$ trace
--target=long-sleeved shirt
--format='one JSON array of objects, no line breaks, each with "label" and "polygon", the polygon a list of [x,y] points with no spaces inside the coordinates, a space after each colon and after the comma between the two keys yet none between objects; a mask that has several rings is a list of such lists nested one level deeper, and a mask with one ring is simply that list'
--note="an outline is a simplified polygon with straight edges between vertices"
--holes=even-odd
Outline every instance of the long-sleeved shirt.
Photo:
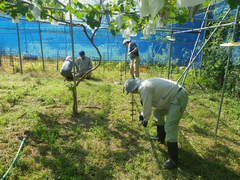
[{"label": "long-sleeved shirt", "polygon": [[77,63],[80,67],[79,73],[85,73],[91,69],[92,67],[92,63],[90,58],[86,56],[85,57],[83,60],[80,56],[77,60]]},{"label": "long-sleeved shirt", "polygon": [[140,96],[143,102],[143,114],[145,121],[149,120],[151,114],[151,110],[152,106],[156,108],[163,109],[169,109],[170,103],[172,99],[176,94],[181,86],[177,84],[178,83],[167,79],[159,78],[150,78],[152,79],[142,80],[140,83],[138,87],[138,94],[140,94]]},{"label": "long-sleeved shirt", "polygon": [[[65,60],[60,71],[61,74],[65,74],[65,71],[67,73],[72,71],[73,61],[71,60]],[[75,65],[78,72],[79,70],[79,68],[77,64],[75,62]]]}]

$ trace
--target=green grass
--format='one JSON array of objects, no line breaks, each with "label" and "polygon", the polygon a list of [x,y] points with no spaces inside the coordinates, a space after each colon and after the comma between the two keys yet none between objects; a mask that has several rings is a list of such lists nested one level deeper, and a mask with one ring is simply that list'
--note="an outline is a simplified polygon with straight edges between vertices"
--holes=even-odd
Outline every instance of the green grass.
[{"label": "green grass", "polygon": [[[17,152],[22,140],[26,138],[25,143],[14,166],[6,179],[62,179],[66,180],[117,179],[156,179],[173,180],[177,179],[210,180],[235,180],[239,179],[240,173],[240,114],[239,110],[240,104],[239,99],[229,96],[224,98],[217,136],[215,138],[214,134],[221,92],[202,90],[191,73],[187,78],[185,87],[189,93],[189,104],[180,122],[179,135],[179,168],[170,171],[161,169],[161,165],[166,161],[167,151],[166,145],[160,145],[156,142],[152,141],[154,157],[153,156],[146,132],[139,122],[138,117],[141,107],[138,95],[134,95],[134,107],[137,115],[131,116],[131,107],[132,96],[122,94],[122,86],[114,83],[120,79],[119,68],[115,69],[106,63],[104,69],[100,68],[93,72],[93,79],[82,81],[77,88],[78,114],[73,117],[72,106],[73,100],[72,95],[68,88],[72,82],[65,82],[58,72],[43,72],[37,69],[23,74],[14,74],[1,70],[0,87],[0,178],[4,175],[10,166]],[[152,77],[167,77],[166,68],[150,68],[147,73],[140,72],[143,80]],[[148,124],[149,133],[154,136],[156,132],[156,126],[151,118]],[[176,70],[170,75],[170,79],[177,80],[182,71]],[[130,78],[129,70],[125,76],[123,72],[123,82]]]}]

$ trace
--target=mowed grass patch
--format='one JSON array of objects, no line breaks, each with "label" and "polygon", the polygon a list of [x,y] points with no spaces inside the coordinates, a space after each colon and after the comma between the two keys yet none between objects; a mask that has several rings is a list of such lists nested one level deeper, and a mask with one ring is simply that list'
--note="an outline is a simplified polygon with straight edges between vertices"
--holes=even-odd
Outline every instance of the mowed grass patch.
[{"label": "mowed grass patch", "polygon": [[[162,170],[161,165],[166,161],[167,153],[167,145],[160,145],[154,141],[149,142],[147,133],[138,120],[138,116],[141,111],[140,99],[138,95],[133,96],[134,100],[133,107],[135,114],[132,119],[131,113],[132,105],[132,96],[123,94],[123,83],[130,77],[129,73],[123,76],[121,85],[113,83],[120,80],[120,72],[112,67],[95,71],[92,79],[84,79],[77,88],[78,113],[74,117],[72,110],[72,95],[68,87],[74,82],[67,82],[56,72],[32,72],[21,75],[1,71],[0,88],[1,113],[0,120],[1,127],[0,138],[1,147],[0,152],[0,178],[8,169],[15,156],[23,138],[27,139],[15,165],[8,175],[8,179],[143,179],[238,179],[240,175],[239,142],[240,138],[239,129],[239,100],[232,97],[225,97],[218,129],[218,133],[215,138],[214,134],[219,105],[220,93],[201,89],[194,81],[194,77],[189,75],[185,87],[189,92],[189,104],[180,122],[179,135],[179,168],[170,171]],[[166,72],[161,69],[155,72],[151,68],[151,73],[142,73],[142,79],[154,77],[166,77]],[[148,131],[151,136],[156,136],[156,126],[151,117],[148,126]],[[176,80],[181,74],[170,75]]]}]

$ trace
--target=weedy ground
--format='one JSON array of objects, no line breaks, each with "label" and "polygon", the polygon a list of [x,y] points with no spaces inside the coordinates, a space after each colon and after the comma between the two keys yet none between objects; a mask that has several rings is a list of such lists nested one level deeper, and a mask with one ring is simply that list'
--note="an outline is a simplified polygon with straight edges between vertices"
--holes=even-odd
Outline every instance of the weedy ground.
[{"label": "weedy ground", "polygon": [[[200,86],[201,82],[190,72],[186,79],[185,86],[189,93],[189,103],[179,125],[179,168],[172,170],[162,170],[161,165],[166,161],[167,153],[167,145],[160,145],[154,141],[149,141],[146,131],[141,125],[138,120],[141,107],[138,95],[123,95],[123,83],[130,77],[128,69],[126,75],[124,71],[120,73],[119,68],[111,67],[109,68],[100,68],[93,72],[93,79],[85,79],[77,87],[78,111],[77,116],[73,116],[72,107],[73,97],[69,89],[73,82],[64,81],[58,72],[44,72],[35,68],[34,71],[24,69],[23,74],[13,73],[5,69],[0,69],[0,178],[4,175],[10,166],[23,139],[27,138],[15,164],[9,173],[6,179],[62,179],[66,180],[117,179],[131,180],[136,179],[143,180],[147,179],[182,180],[236,180],[240,178],[240,101],[232,95],[225,95],[222,107],[222,111],[218,127],[217,136],[214,136],[221,92],[210,91]],[[156,68],[151,68],[146,72],[141,72],[140,77],[144,79],[155,77],[167,77],[167,68]],[[147,127],[150,135],[156,136],[156,125],[151,118]],[[170,79],[176,80],[181,76],[182,70],[176,70],[170,75]],[[132,102],[135,115],[131,116]],[[120,81],[122,76],[122,85],[113,82]]]}]

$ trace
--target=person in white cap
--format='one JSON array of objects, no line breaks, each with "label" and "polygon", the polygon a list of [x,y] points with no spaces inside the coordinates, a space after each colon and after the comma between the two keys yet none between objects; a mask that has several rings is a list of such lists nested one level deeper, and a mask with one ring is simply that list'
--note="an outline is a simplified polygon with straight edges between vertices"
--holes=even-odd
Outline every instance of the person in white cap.
[{"label": "person in white cap", "polygon": [[134,78],[139,77],[139,68],[140,60],[139,55],[138,48],[136,44],[137,43],[131,42],[131,40],[126,39],[123,41],[123,45],[127,48],[128,48],[128,55],[131,60],[130,65],[130,73],[133,79]]},{"label": "person in white cap", "polygon": [[[73,64],[72,57],[68,56],[67,56],[65,61],[64,62],[60,71],[60,73],[64,78],[65,76],[65,80],[73,80],[72,70]],[[77,70],[78,72],[79,70],[79,68],[77,64],[75,62],[75,66]]]},{"label": "person in white cap", "polygon": [[[153,113],[153,118],[157,125],[157,135],[155,138],[162,144],[164,144],[166,139],[168,147],[168,153],[169,157],[167,161],[162,165],[162,168],[169,169],[176,168],[178,164],[178,128],[179,122],[186,107],[188,102],[188,94],[186,90],[180,85],[173,81],[167,79],[161,78],[153,78],[145,80],[141,80],[140,78],[132,78],[125,81],[124,88],[128,93],[139,94],[141,98],[142,106],[142,114],[138,117],[144,127],[147,127],[148,121],[151,115],[151,108],[154,107],[156,108]],[[166,120],[164,119],[167,115]]]}]

